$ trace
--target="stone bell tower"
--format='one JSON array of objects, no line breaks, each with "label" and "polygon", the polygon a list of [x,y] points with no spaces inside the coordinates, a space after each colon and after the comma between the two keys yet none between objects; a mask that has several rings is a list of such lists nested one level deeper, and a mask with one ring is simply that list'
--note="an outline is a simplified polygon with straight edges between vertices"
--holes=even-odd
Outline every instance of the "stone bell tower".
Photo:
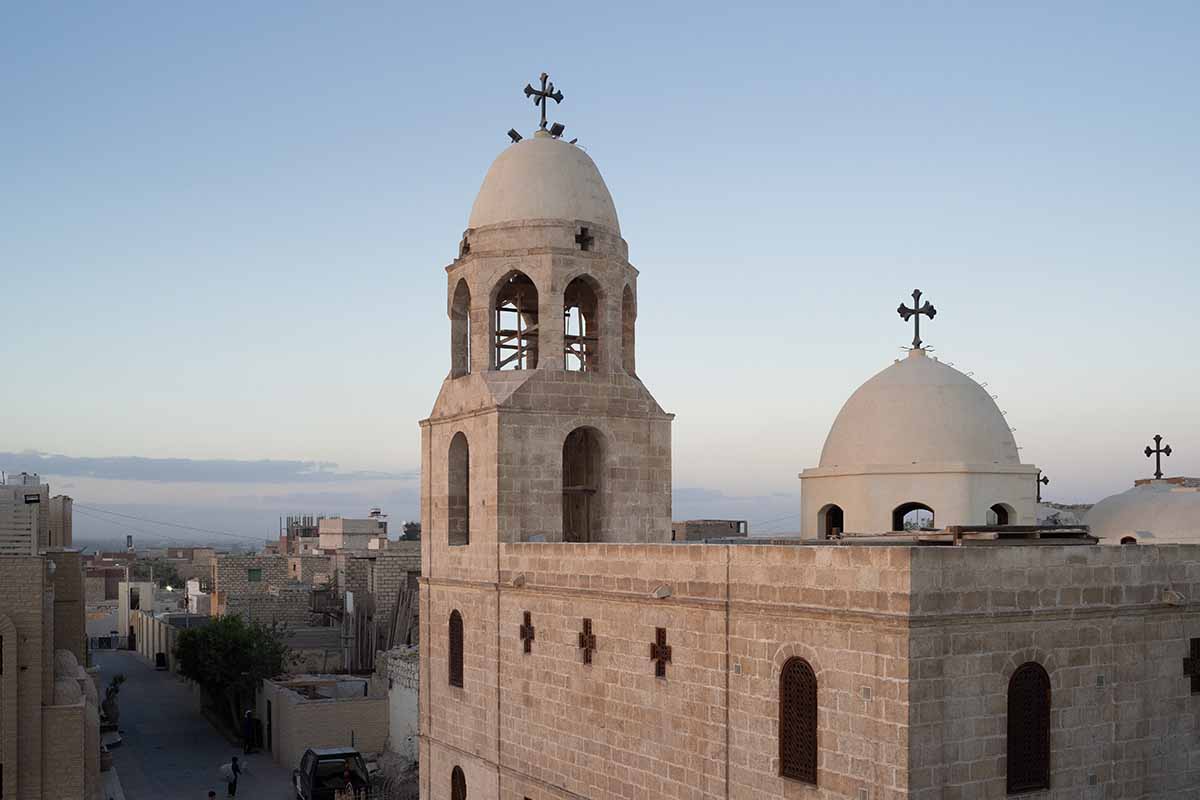
[{"label": "stone bell tower", "polygon": [[451,321],[450,368],[429,418],[422,422],[422,540],[427,574],[486,572],[494,562],[497,542],[661,542],[670,540],[671,496],[671,415],[664,412],[636,374],[637,270],[629,263],[612,198],[595,164],[583,149],[547,131],[544,126],[531,137],[513,142],[491,165],[474,204],[456,259],[446,268],[448,313]]}]

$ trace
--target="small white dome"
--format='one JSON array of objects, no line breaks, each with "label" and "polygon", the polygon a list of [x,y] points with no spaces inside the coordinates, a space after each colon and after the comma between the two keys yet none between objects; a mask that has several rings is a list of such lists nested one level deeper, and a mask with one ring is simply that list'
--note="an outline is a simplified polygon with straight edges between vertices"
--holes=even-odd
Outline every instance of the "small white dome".
[{"label": "small white dome", "polygon": [[925,350],[913,349],[907,358],[898,361],[864,383],[843,406],[827,437],[820,460],[820,467],[925,464],[1019,465],[1020,461],[1015,439],[1004,417],[986,390],[968,376],[926,355]]},{"label": "small white dome", "polygon": [[1141,544],[1200,542],[1200,482],[1192,479],[1172,479],[1145,482],[1126,491],[1106,498],[1095,505],[1086,513],[1085,522],[1091,527],[1091,533],[1105,544],[1120,544],[1120,539],[1132,536]]},{"label": "small white dome", "polygon": [[489,168],[471,211],[468,227],[475,228],[501,223],[545,219],[581,220],[604,227],[619,235],[620,231],[617,215],[610,193],[594,162],[581,148],[541,132],[505,149]]}]

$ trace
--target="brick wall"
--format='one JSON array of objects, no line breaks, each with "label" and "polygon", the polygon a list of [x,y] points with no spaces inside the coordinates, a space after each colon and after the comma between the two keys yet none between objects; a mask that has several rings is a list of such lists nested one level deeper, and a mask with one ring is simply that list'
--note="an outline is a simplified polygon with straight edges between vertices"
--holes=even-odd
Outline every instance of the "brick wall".
[{"label": "brick wall", "polygon": [[51,551],[46,557],[56,565],[52,580],[54,591],[54,648],[70,650],[80,664],[87,664],[87,642],[83,564],[79,552]]},{"label": "brick wall", "polygon": [[266,680],[258,694],[257,713],[265,728],[269,718],[271,727],[271,752],[276,762],[290,769],[296,768],[305,750],[309,748],[353,746],[363,753],[382,752],[385,748],[388,731],[388,703],[385,695],[332,699],[310,700],[287,688]]},{"label": "brick wall", "polygon": [[82,700],[75,704],[67,706],[51,706],[43,709],[43,742],[41,766],[44,779],[41,797],[66,800],[83,799],[86,787],[85,768],[85,705]]},{"label": "brick wall", "polygon": [[[231,597],[268,593],[269,587],[285,585],[288,581],[288,572],[287,557],[278,555],[259,556],[249,555],[223,555],[215,560],[214,585],[213,589],[227,594]],[[248,580],[252,570],[260,570],[261,580],[255,581]]]},{"label": "brick wall", "polygon": [[[48,660],[48,638],[52,637],[52,603],[43,558],[31,556],[2,556],[0,560],[0,627],[4,641],[3,740],[0,744],[0,754],[4,759],[5,796],[39,798],[43,790],[42,780],[43,700],[49,701],[52,685],[46,686],[52,667],[52,660]],[[48,605],[51,617],[47,618]]]}]

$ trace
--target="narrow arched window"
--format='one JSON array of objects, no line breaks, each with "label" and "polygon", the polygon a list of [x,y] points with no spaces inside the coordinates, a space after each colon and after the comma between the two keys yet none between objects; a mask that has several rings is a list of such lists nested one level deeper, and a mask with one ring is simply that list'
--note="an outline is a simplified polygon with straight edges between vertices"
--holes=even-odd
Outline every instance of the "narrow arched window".
[{"label": "narrow arched window", "polygon": [[455,289],[450,309],[451,327],[451,377],[458,377],[471,373],[471,340],[470,309],[471,301],[470,292],[465,280],[460,280]]},{"label": "narrow arched window", "polygon": [[538,363],[538,291],[531,279],[522,273],[515,272],[502,279],[496,291],[493,305],[494,347],[493,367],[498,370],[512,370],[535,369]]},{"label": "narrow arched window", "polygon": [[451,777],[451,800],[467,800],[465,776],[460,766],[453,766]]},{"label": "narrow arched window", "polygon": [[817,728],[817,684],[815,674],[809,663],[802,658],[792,657],[786,661],[780,674],[779,697],[779,744],[780,776],[816,785],[817,772],[818,735]]},{"label": "narrow arched window", "polygon": [[564,368],[569,371],[593,371],[599,368],[599,352],[598,295],[592,279],[582,276],[570,281],[564,293]]},{"label": "narrow arched window", "polygon": [[637,311],[633,292],[630,286],[626,285],[623,290],[622,303],[622,364],[625,372],[630,375],[635,375],[635,330]]},{"label": "narrow arched window", "polygon": [[898,531],[930,529],[934,527],[935,514],[933,509],[921,502],[907,502],[895,508],[892,515],[892,531]]},{"label": "narrow arched window", "polygon": [[1010,680],[1008,693],[1007,748],[1007,792],[1011,794],[1050,788],[1050,724],[1051,690],[1049,677],[1044,668],[1036,662],[1027,662],[1016,669]]},{"label": "narrow arched window", "polygon": [[452,546],[464,546],[470,544],[470,462],[469,445],[465,434],[460,431],[452,438],[448,452],[447,467],[448,471],[447,482],[448,544]]},{"label": "narrow arched window", "polygon": [[990,507],[987,514],[987,524],[990,526],[1003,526],[1011,524],[1012,509],[1007,504],[1001,503],[997,503]]},{"label": "narrow arched window", "polygon": [[591,428],[584,427],[572,431],[564,441],[562,455],[562,541],[567,542],[585,542],[599,541],[602,527],[602,508],[601,483],[603,472],[603,447],[599,433]]},{"label": "narrow arched window", "polygon": [[448,681],[449,685],[462,688],[464,684],[463,677],[464,670],[463,665],[464,652],[463,633],[463,620],[458,610],[453,610],[450,615],[448,629]]}]

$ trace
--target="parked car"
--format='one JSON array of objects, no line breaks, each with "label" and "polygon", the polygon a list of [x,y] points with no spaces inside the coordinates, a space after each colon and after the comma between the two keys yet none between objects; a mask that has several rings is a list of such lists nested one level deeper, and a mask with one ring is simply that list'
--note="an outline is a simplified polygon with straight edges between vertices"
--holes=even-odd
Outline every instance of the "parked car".
[{"label": "parked car", "polygon": [[293,782],[297,800],[335,800],[335,792],[344,791],[347,784],[347,774],[357,796],[366,797],[370,785],[366,764],[360,753],[355,748],[309,748],[302,757],[299,768],[293,771]]}]

